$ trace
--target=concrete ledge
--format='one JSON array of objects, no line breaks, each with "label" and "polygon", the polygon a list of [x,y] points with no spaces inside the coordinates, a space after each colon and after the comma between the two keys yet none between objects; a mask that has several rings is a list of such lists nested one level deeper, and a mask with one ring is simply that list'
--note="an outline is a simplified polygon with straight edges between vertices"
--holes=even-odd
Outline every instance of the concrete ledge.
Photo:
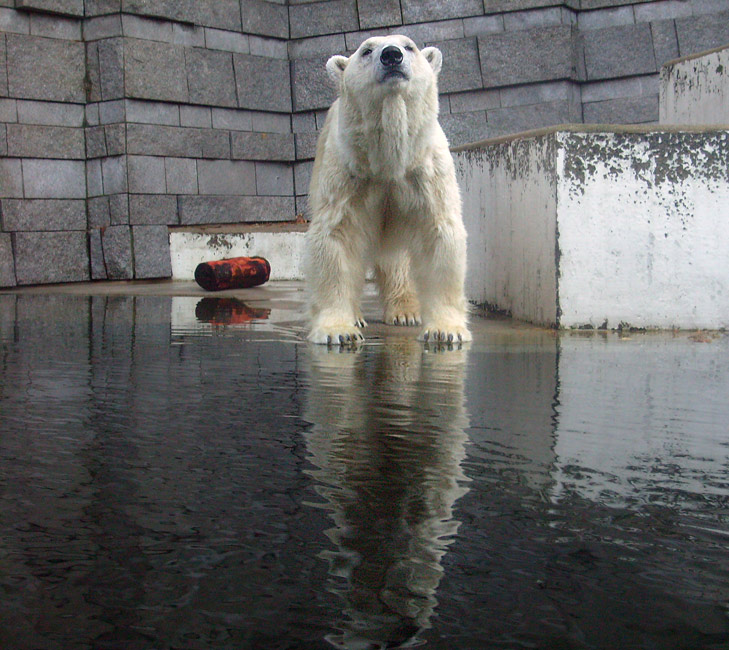
[{"label": "concrete ledge", "polygon": [[223,226],[208,226],[193,228],[180,228],[170,229],[170,250],[173,280],[194,280],[194,271],[199,263],[209,261],[241,256],[261,256],[267,259],[271,266],[271,280],[294,280],[303,278],[302,265],[307,224],[286,223],[282,224],[266,224]]},{"label": "concrete ledge", "polygon": [[729,125],[729,45],[724,47],[702,53],[698,55],[672,61],[663,66],[660,77],[660,123],[665,124],[722,124]]},{"label": "concrete ledge", "polygon": [[457,149],[455,156],[464,202],[464,217],[469,234],[469,268],[467,291],[469,298],[524,320],[557,327],[724,328],[729,325],[729,173],[729,131],[712,129],[585,127],[580,125],[541,130]]}]

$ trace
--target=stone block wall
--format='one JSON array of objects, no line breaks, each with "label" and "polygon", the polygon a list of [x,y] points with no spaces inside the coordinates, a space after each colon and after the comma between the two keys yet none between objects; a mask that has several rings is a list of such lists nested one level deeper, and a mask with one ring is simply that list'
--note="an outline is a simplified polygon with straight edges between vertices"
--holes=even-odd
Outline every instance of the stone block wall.
[{"label": "stone block wall", "polygon": [[212,224],[292,220],[306,212],[306,197],[317,135],[334,94],[323,65],[331,54],[352,52],[366,36],[398,31],[410,35],[420,45],[438,45],[445,55],[441,83],[441,122],[453,145],[543,126],[569,122],[652,122],[658,119],[658,71],[665,61],[729,43],[729,2],[717,0],[327,0],[0,0],[0,286],[87,280],[169,277],[168,228]]}]

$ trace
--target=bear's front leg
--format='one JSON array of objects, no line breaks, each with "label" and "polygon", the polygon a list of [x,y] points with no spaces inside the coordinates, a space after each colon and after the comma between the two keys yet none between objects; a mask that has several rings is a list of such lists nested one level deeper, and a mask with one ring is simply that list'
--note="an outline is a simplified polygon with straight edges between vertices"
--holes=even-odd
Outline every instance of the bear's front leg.
[{"label": "bear's front leg", "polygon": [[413,269],[416,274],[419,295],[423,313],[423,327],[419,336],[419,340],[453,343],[470,341],[472,337],[467,324],[468,309],[464,291],[466,264],[466,233],[459,219],[451,222],[441,223],[426,238],[420,258],[413,257]]},{"label": "bear's front leg", "polygon": [[388,324],[406,326],[421,325],[420,306],[411,277],[409,256],[406,251],[399,250],[397,251],[382,251],[378,257],[375,267],[375,277],[384,306],[384,322]]},{"label": "bear's front leg", "polygon": [[308,236],[308,273],[310,296],[310,326],[308,340],[314,343],[328,345],[345,345],[360,342],[364,338],[359,328],[366,325],[359,308],[359,304],[364,282],[363,252],[361,243],[343,236],[342,230],[328,232],[312,223]]}]

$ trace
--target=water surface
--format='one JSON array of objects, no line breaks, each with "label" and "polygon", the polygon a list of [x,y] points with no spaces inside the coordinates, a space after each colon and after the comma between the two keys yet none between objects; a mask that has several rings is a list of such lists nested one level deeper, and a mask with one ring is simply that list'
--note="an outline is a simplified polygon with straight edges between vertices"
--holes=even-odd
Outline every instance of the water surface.
[{"label": "water surface", "polygon": [[20,295],[0,295],[0,648],[25,649],[353,649],[416,647],[444,650],[499,648],[729,648],[729,434],[729,346],[724,336],[568,334],[475,322],[475,343],[464,349],[439,349],[415,343],[410,332],[386,330],[355,352],[311,348],[267,306],[196,298]]}]

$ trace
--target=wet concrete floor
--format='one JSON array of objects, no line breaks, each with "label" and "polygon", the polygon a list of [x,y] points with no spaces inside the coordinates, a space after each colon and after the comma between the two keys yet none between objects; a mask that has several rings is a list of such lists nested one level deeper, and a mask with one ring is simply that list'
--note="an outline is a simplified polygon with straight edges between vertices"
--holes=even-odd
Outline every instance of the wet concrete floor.
[{"label": "wet concrete floor", "polygon": [[472,317],[473,343],[460,347],[426,346],[415,341],[416,329],[384,326],[373,294],[366,300],[367,342],[354,351],[307,345],[302,339],[303,285],[275,282],[257,289],[210,294],[189,282],[71,284],[0,292],[0,647],[17,649],[390,648],[729,648],[729,337],[713,332],[557,332],[497,318]]}]

